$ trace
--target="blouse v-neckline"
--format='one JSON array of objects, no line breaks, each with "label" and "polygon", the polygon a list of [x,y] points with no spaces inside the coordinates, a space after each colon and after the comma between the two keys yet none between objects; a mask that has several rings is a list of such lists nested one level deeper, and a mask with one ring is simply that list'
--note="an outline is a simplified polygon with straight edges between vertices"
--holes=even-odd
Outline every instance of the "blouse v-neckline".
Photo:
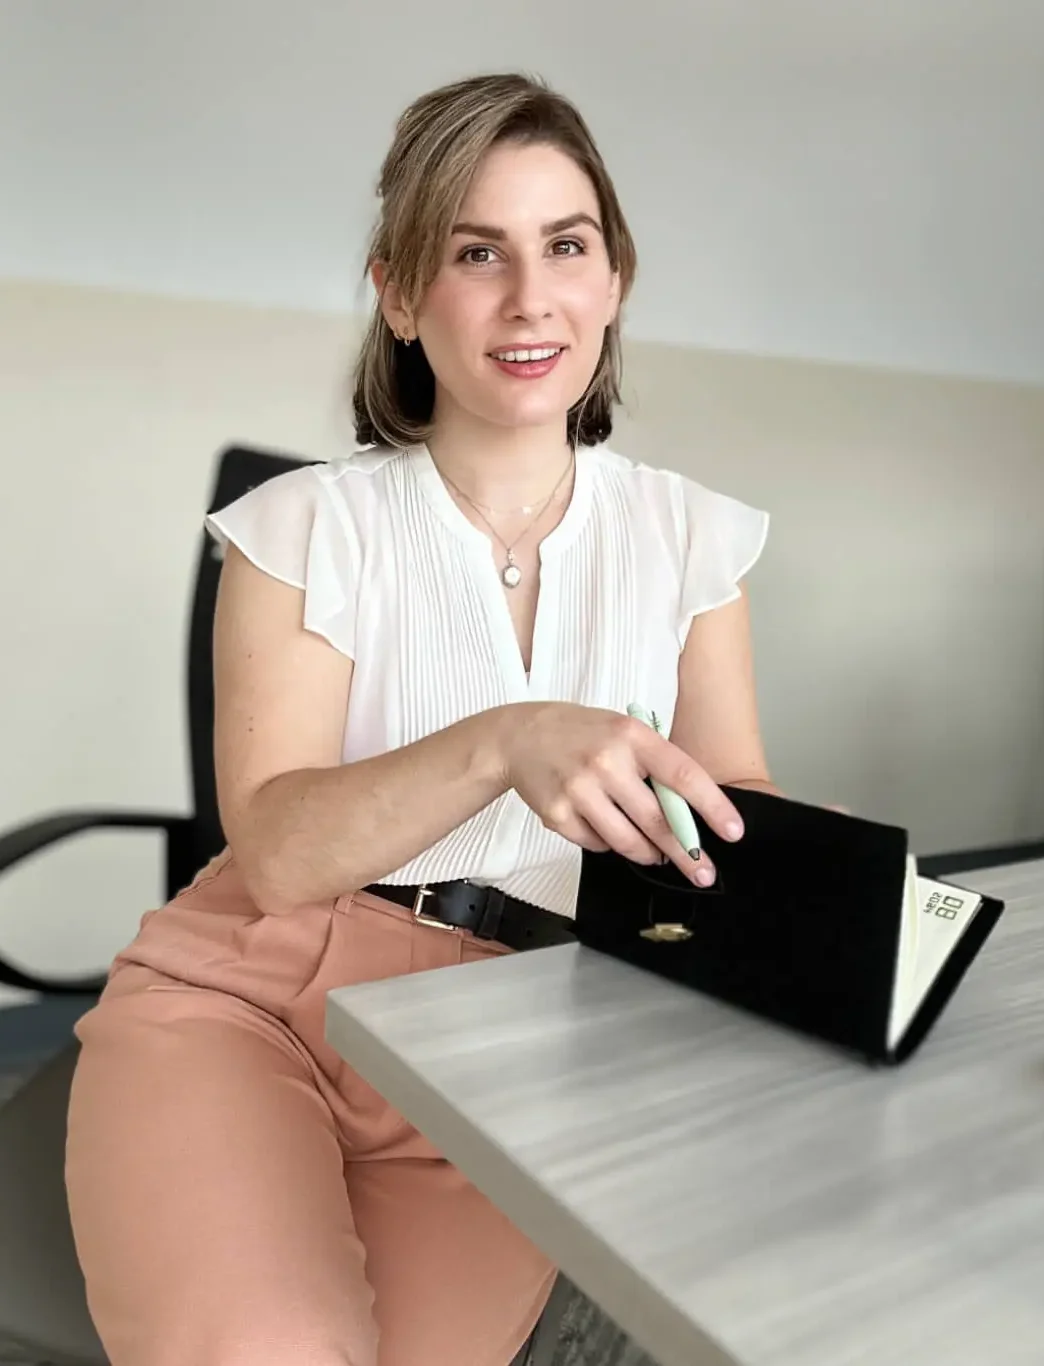
[{"label": "blouse v-neckline", "polygon": [[593,452],[581,446],[576,449],[574,483],[570,501],[558,525],[543,538],[539,546],[540,576],[531,650],[530,667],[527,675],[506,595],[508,591],[501,581],[489,536],[471,522],[451,496],[425,443],[408,449],[410,463],[425,500],[444,526],[464,543],[475,571],[474,581],[483,600],[490,631],[510,700],[523,700],[546,693],[550,666],[556,650],[556,624],[560,618],[561,554],[574,541],[586,523],[591,504]]}]

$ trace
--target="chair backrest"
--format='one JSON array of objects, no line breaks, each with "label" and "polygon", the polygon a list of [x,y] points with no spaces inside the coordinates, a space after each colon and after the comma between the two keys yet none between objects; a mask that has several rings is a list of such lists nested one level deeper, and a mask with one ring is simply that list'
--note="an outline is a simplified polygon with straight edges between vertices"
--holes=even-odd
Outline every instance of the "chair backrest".
[{"label": "chair backrest", "polygon": [[[223,848],[225,841],[218,812],[213,751],[214,703],[212,630],[223,552],[206,531],[202,532],[188,636],[187,680],[188,725],[194,812],[191,837],[183,853],[185,867],[171,869],[171,883],[184,887],[204,864]],[[235,445],[225,448],[218,457],[216,475],[207,509],[208,513],[223,507],[274,476],[311,462],[277,452]]]}]

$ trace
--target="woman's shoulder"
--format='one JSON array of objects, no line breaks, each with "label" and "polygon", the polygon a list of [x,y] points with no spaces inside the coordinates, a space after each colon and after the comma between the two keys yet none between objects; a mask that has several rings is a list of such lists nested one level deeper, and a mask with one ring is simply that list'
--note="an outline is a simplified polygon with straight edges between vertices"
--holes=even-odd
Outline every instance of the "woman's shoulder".
[{"label": "woman's shoulder", "polygon": [[671,566],[670,572],[677,574],[680,607],[676,633],[680,648],[684,646],[692,617],[732,601],[740,595],[739,584],[762,555],[769,527],[769,513],[679,472],[625,457],[607,448],[598,449],[595,459],[596,477],[622,487],[628,519],[650,551],[646,564]]},{"label": "woman's shoulder", "polygon": [[[253,547],[274,548],[276,559],[300,565],[314,545],[347,539],[357,544],[375,509],[375,501],[381,497],[382,473],[401,453],[389,449],[361,448],[328,460],[303,461],[295,467],[283,470],[241,492],[234,500],[206,515],[205,526],[220,544],[234,541],[244,550]],[[299,579],[303,571],[299,569],[292,575],[279,575]]]},{"label": "woman's shoulder", "polygon": [[[724,506],[738,509],[750,507],[736,496],[671,467],[628,456],[606,445],[591,448],[595,482],[614,483],[630,496],[636,506],[670,512],[681,517],[687,523],[700,514],[713,515],[713,509]],[[751,508],[759,517],[767,515],[756,508]]]},{"label": "woman's shoulder", "polygon": [[394,462],[398,452],[365,448],[335,459],[306,463],[279,473],[247,490],[231,503],[207,515],[204,523],[222,551],[231,543],[266,574],[305,592],[304,624],[354,659],[357,591],[364,567],[366,528],[374,521],[375,499],[382,497],[380,473]]},{"label": "woman's shoulder", "polygon": [[207,515],[205,523],[209,530],[218,534],[237,524],[256,526],[261,533],[303,540],[325,513],[336,512],[338,521],[365,519],[372,509],[372,501],[381,482],[380,474],[399,453],[394,451],[361,448],[346,455],[326,460],[305,461],[246,488],[233,501]]},{"label": "woman's shoulder", "polygon": [[348,502],[381,496],[389,487],[388,479],[407,458],[407,453],[401,450],[376,446],[364,446],[312,466],[318,484]]},{"label": "woman's shoulder", "polygon": [[404,462],[408,457],[408,452],[402,449],[373,445],[356,447],[345,455],[334,457],[315,466],[323,479],[330,483],[358,480],[362,483],[373,480],[391,467]]}]

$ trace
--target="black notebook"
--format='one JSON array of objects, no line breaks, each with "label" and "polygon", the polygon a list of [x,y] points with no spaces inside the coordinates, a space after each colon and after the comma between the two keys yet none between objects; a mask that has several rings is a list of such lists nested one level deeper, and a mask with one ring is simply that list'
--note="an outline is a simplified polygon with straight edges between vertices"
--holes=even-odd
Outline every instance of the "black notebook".
[{"label": "black notebook", "polygon": [[581,943],[858,1054],[875,1063],[899,1063],[911,1055],[930,1031],[1004,909],[1002,901],[920,875],[904,829],[755,791],[725,787],[745,823],[745,836],[735,844],[717,838],[697,816],[702,842],[719,872],[714,887],[697,889],[671,864],[654,867],[634,864],[614,853],[583,853],[575,931]]}]

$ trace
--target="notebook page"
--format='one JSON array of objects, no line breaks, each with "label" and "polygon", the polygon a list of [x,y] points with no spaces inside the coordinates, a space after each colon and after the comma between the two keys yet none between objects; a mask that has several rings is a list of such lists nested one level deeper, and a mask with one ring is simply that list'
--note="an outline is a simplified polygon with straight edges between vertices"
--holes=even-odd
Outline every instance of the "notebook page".
[{"label": "notebook page", "polygon": [[913,879],[908,874],[907,893],[912,883],[914,889],[913,902],[916,907],[916,931],[909,943],[911,951],[908,971],[897,973],[897,979],[902,978],[903,990],[894,994],[889,1031],[890,1047],[900,1038],[981,904],[982,897],[977,893],[937,882],[919,875],[914,864]]},{"label": "notebook page", "polygon": [[918,875],[917,881],[919,909],[919,940],[917,954],[917,969],[913,989],[917,1005],[923,999],[982,902],[981,896],[975,892],[939,883]]},{"label": "notebook page", "polygon": [[890,1049],[900,1039],[915,1009],[915,985],[917,981],[920,922],[917,867],[914,855],[907,855],[906,872],[896,966],[888,1028],[888,1045]]}]

